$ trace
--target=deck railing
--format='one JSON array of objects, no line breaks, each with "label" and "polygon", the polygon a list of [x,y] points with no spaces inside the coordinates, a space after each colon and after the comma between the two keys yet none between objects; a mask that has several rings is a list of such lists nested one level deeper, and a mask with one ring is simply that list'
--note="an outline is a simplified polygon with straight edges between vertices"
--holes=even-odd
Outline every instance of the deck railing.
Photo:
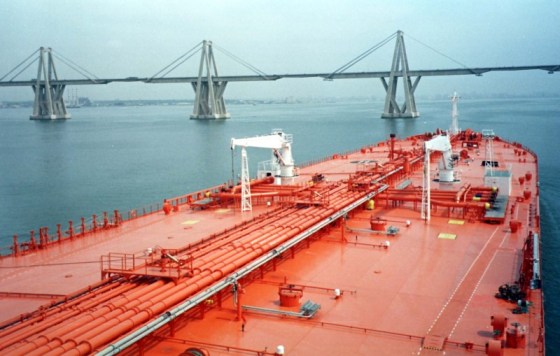
[{"label": "deck railing", "polygon": [[[56,231],[50,230],[49,227],[40,227],[38,231],[30,230],[27,240],[23,234],[14,234],[12,237],[12,244],[5,246],[0,246],[0,258],[11,256],[18,256],[44,249],[62,242],[91,235],[117,227],[124,222],[136,219],[145,216],[161,212],[163,207],[163,203],[154,203],[130,210],[124,213],[114,210],[112,214],[105,212],[98,214],[94,214],[89,218],[82,217],[78,222],[69,221],[66,229],[60,224],[56,224]],[[223,185],[219,185],[163,200],[169,202],[172,208],[177,210],[180,206],[185,205],[204,198],[209,193],[216,193],[222,190],[229,183],[224,183]]]}]

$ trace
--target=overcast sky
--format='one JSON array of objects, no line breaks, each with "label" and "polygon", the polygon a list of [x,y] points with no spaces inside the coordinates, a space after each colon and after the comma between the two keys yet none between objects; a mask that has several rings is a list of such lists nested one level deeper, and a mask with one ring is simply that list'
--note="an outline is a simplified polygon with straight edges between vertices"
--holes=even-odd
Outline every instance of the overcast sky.
[{"label": "overcast sky", "polygon": [[[410,69],[437,69],[462,67],[458,62],[469,67],[560,64],[559,9],[557,0],[507,1],[476,0],[462,1],[374,1],[288,0],[276,1],[254,0],[157,1],[71,0],[0,0],[2,19],[0,23],[0,78],[41,46],[49,47],[83,67],[100,78],[149,77],[204,39],[210,40],[268,74],[330,72],[400,29],[404,32]],[[550,75],[543,71],[493,72],[483,76],[423,77],[416,93],[423,96],[446,95],[455,90],[464,93],[510,93],[560,92],[560,72]],[[385,96],[379,79],[344,80],[325,82],[320,79],[286,79],[275,82],[229,83],[225,98],[256,98],[344,96]],[[194,95],[190,85],[148,84],[137,83],[79,86],[79,95],[96,99],[192,99]],[[390,69],[394,44],[393,40],[348,71],[381,71]],[[253,74],[216,50],[215,54],[219,72],[224,75]],[[32,88],[0,87],[0,100],[32,100]],[[197,74],[199,58],[197,54],[173,72],[170,76],[192,76]],[[81,77],[62,63],[56,63],[60,78],[75,79]],[[35,64],[15,79],[26,80],[35,77],[37,69]]]}]

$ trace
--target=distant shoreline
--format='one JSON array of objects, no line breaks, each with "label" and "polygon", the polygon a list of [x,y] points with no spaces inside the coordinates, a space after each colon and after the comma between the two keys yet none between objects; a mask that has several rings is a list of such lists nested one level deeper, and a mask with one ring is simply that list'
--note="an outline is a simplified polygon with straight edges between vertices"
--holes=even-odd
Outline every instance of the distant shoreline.
[{"label": "distant shoreline", "polygon": [[[275,98],[259,99],[255,98],[241,99],[225,99],[226,105],[256,105],[279,104],[331,103],[355,101],[368,102],[381,102],[385,99],[374,97],[286,97],[282,98]],[[87,107],[136,106],[187,106],[195,104],[193,99],[138,99],[122,100],[118,99],[106,100],[91,100],[88,98],[80,98],[80,107]],[[546,92],[548,93],[523,94],[514,95],[506,93],[499,93],[486,95],[478,93],[469,93],[461,94],[462,100],[477,99],[486,99],[499,100],[516,99],[555,98],[560,97],[560,93]],[[33,100],[26,101],[0,101],[0,109],[15,108],[33,108]],[[415,100],[449,100],[448,96],[444,95],[424,96],[418,95]]]}]

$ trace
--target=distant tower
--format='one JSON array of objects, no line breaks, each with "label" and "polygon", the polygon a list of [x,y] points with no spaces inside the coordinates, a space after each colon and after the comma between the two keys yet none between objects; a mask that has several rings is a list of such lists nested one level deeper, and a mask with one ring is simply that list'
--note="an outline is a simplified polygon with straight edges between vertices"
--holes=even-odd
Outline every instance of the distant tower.
[{"label": "distant tower", "polygon": [[33,109],[33,113],[29,119],[36,120],[70,119],[71,115],[67,111],[66,106],[63,99],[63,95],[66,85],[57,83],[58,78],[52,54],[52,49],[41,47],[39,51],[39,60],[37,76],[35,82],[32,86],[35,94]]},{"label": "distant tower", "polygon": [[195,100],[193,112],[190,119],[225,119],[230,118],[230,114],[226,110],[223,94],[227,85],[228,81],[216,81],[215,78],[218,77],[218,72],[212,49],[212,42],[204,40],[202,46],[198,80],[192,83],[193,88],[195,91]]},{"label": "distant tower", "polygon": [[[385,80],[385,78],[381,78],[383,84],[386,90],[386,96],[384,112],[381,116],[383,118],[415,118],[420,115],[416,108],[414,93],[421,76],[418,76],[413,84],[411,80],[405,46],[402,31],[397,31],[397,35],[392,64],[388,84]],[[401,106],[397,104],[396,99],[398,77],[402,77],[405,103]]]},{"label": "distant tower", "polygon": [[458,112],[457,105],[459,97],[455,91],[452,97],[451,96],[452,108],[452,113],[451,111],[452,120],[450,128],[450,134],[455,135],[459,133],[458,120]]}]

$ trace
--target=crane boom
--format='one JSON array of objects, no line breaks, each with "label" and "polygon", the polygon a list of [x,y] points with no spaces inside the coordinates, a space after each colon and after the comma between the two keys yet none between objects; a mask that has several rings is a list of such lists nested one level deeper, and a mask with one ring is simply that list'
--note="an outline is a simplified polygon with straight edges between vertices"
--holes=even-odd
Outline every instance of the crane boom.
[{"label": "crane boom", "polygon": [[442,159],[439,165],[439,181],[446,182],[453,182],[454,178],[452,148],[450,141],[449,136],[436,136],[430,140],[425,142],[424,145],[425,152],[429,155],[430,152],[437,151],[442,152]]},{"label": "crane boom", "polygon": [[425,148],[426,150],[435,151],[439,151],[443,152],[451,150],[451,146],[450,141],[448,136],[445,136],[440,135],[436,136],[430,140],[425,142]]},{"label": "crane boom", "polygon": [[234,138],[231,139],[231,147],[233,150],[237,146],[246,147],[261,148],[278,149],[282,148],[284,142],[281,135],[276,134],[272,134],[268,135],[258,136],[253,137],[236,139]]}]

